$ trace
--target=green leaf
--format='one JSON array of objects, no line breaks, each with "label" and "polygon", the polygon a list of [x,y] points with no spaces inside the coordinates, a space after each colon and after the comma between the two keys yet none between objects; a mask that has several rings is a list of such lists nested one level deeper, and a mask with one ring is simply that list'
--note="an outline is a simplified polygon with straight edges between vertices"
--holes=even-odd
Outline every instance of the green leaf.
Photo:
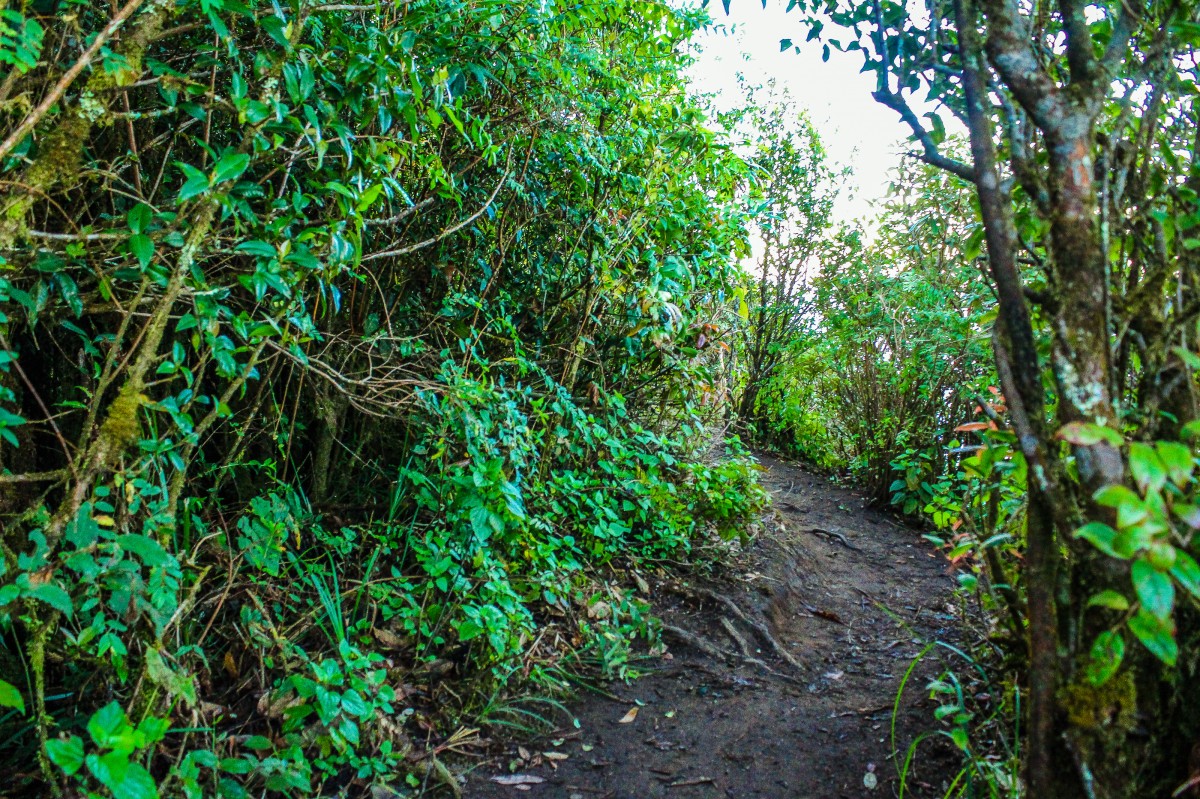
[{"label": "green leaf", "polygon": [[1125,643],[1121,634],[1111,631],[1105,631],[1098,635],[1090,651],[1090,660],[1087,666],[1086,673],[1088,681],[1097,686],[1105,684],[1117,672],[1123,660],[1125,652]]},{"label": "green leaf", "polygon": [[1118,527],[1125,528],[1140,523],[1149,516],[1149,510],[1144,502],[1137,494],[1127,487],[1122,485],[1114,485],[1102,488],[1094,494],[1095,501],[1102,506],[1115,508],[1117,512]]},{"label": "green leaf", "polygon": [[109,786],[113,791],[114,799],[158,799],[157,785],[153,778],[145,768],[138,763],[130,762],[125,769],[121,779],[114,784]]},{"label": "green leaf", "polygon": [[153,241],[147,236],[143,234],[136,234],[129,239],[129,250],[138,260],[143,269],[149,266],[152,260],[155,248]]},{"label": "green leaf", "polygon": [[1161,618],[1143,610],[1130,619],[1129,624],[1130,630],[1146,647],[1151,652],[1168,666],[1175,666],[1178,654],[1178,647],[1174,637],[1174,630],[1170,620]]},{"label": "green leaf", "polygon": [[1065,425],[1058,431],[1057,437],[1072,444],[1080,446],[1092,446],[1103,442],[1115,447],[1120,447],[1123,443],[1123,438],[1119,432],[1110,428],[1092,423],[1082,422],[1073,422]]},{"label": "green leaf", "polygon": [[254,240],[248,240],[238,244],[235,250],[239,252],[245,252],[267,258],[273,258],[279,254],[277,250],[271,245],[264,241]]},{"label": "green leaf", "polygon": [[25,706],[23,697],[19,690],[13,685],[1,679],[0,680],[0,707],[15,708],[19,713],[24,714],[25,710]]},{"label": "green leaf", "polygon": [[146,659],[147,675],[151,682],[161,687],[172,696],[181,698],[190,706],[195,706],[197,702],[197,697],[194,679],[189,675],[182,675],[178,673],[168,665],[159,650],[150,647],[146,652]]},{"label": "green leaf", "polygon": [[214,167],[212,181],[214,185],[219,183],[236,179],[246,170],[250,162],[250,155],[242,153],[226,152]]},{"label": "green leaf", "polygon": [[482,506],[478,506],[471,509],[469,516],[472,528],[479,540],[487,540],[492,535],[492,512],[487,508]]},{"label": "green leaf", "polygon": [[69,594],[60,586],[53,582],[46,582],[27,590],[26,595],[49,605],[68,617],[72,617],[73,607]]},{"label": "green leaf", "polygon": [[1178,486],[1183,487],[1189,480],[1195,468],[1195,462],[1190,448],[1183,444],[1176,442],[1159,442],[1154,446],[1161,461],[1165,466],[1172,482]]},{"label": "green leaf", "polygon": [[1188,553],[1177,549],[1175,565],[1171,568],[1170,572],[1184,589],[1196,599],[1200,600],[1200,566]]},{"label": "green leaf", "polygon": [[341,704],[344,711],[353,715],[360,717],[366,717],[370,712],[371,708],[363,698],[357,691],[351,689],[342,694],[341,700]]},{"label": "green leaf", "polygon": [[1167,471],[1155,448],[1142,442],[1134,442],[1130,447],[1129,461],[1131,471],[1140,490],[1144,493],[1160,491],[1167,481]]},{"label": "green leaf", "polygon": [[1177,518],[1185,524],[1193,529],[1200,530],[1200,507],[1192,504],[1182,503],[1176,503],[1173,508],[1174,513]]},{"label": "green leaf", "polygon": [[157,541],[147,536],[139,534],[125,534],[117,537],[116,542],[121,549],[136,555],[148,566],[161,566],[171,564],[174,560]]},{"label": "green leaf", "polygon": [[1100,522],[1089,522],[1074,533],[1074,538],[1086,540],[1102,552],[1111,557],[1124,559],[1114,548],[1113,544],[1116,537],[1116,531],[1108,525]]},{"label": "green leaf", "polygon": [[286,27],[284,21],[274,16],[265,16],[259,22],[259,24],[275,42],[285,49],[290,49],[290,42],[287,35]]},{"label": "green leaf", "polygon": [[127,222],[132,233],[137,234],[143,234],[153,220],[153,213],[151,208],[147,205],[143,203],[139,203],[130,210],[127,215]]},{"label": "green leaf", "polygon": [[87,724],[87,729],[92,739],[99,747],[111,747],[117,742],[120,735],[130,727],[120,703],[113,701],[98,710],[92,715]]},{"label": "green leaf", "polygon": [[138,748],[148,748],[164,739],[171,726],[170,719],[151,715],[146,717],[137,725],[136,732],[138,739]]},{"label": "green leaf", "polygon": [[1105,590],[1093,596],[1088,600],[1087,607],[1102,607],[1119,611],[1126,611],[1130,606],[1128,599],[1124,595],[1112,590]]},{"label": "green leaf", "polygon": [[1141,505],[1141,498],[1129,488],[1123,485],[1113,485],[1104,487],[1096,491],[1093,497],[1098,504],[1107,507],[1118,508],[1124,505]]},{"label": "green leaf", "polygon": [[1135,590],[1143,608],[1159,618],[1167,618],[1173,609],[1175,594],[1174,585],[1169,576],[1159,571],[1144,560],[1139,560],[1132,563],[1131,574]]},{"label": "green leaf", "polygon": [[457,629],[459,640],[463,642],[469,641],[484,632],[484,628],[474,621],[467,619],[458,624]]},{"label": "green leaf", "polygon": [[46,744],[46,752],[49,759],[69,776],[75,774],[82,767],[84,760],[84,748],[82,739],[76,736],[71,736],[70,738],[49,740]]},{"label": "green leaf", "polygon": [[207,175],[191,165],[181,164],[180,168],[186,179],[177,197],[177,202],[184,202],[206,192],[210,187],[210,182]]}]

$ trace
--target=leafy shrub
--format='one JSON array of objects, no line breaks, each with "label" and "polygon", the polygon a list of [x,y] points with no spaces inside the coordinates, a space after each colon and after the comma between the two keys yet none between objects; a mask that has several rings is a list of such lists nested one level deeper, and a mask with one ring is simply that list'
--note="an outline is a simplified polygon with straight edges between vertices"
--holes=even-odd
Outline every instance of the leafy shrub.
[{"label": "leafy shrub", "polygon": [[103,796],[301,794],[450,777],[424,742],[448,740],[457,718],[482,717],[527,690],[555,691],[588,651],[616,675],[655,630],[635,596],[607,593],[608,615],[592,615],[601,567],[677,559],[722,543],[748,523],[764,498],[745,456],[709,464],[707,419],[718,411],[724,287],[734,282],[747,219],[738,195],[748,168],[707,129],[704,111],[680,90],[687,38],[707,21],[704,12],[640,0],[468,5],[432,0],[375,6],[180,1],[125,6],[123,25],[102,4],[71,4],[70,14],[0,19],[0,59],[17,65],[4,96],[43,97],[62,79],[69,87],[54,107],[3,106],[2,125],[27,132],[0,146],[0,486],[0,705],[0,758],[37,765],[19,778]]},{"label": "leafy shrub", "polygon": [[[897,176],[897,193],[882,210],[874,236],[843,230],[825,251],[820,271],[806,287],[818,312],[809,328],[796,331],[786,345],[788,356],[777,374],[762,389],[760,402],[775,428],[773,440],[819,466],[847,472],[877,502],[889,501],[896,478],[906,479],[921,460],[929,464],[931,477],[952,473],[954,467],[945,454],[957,426],[988,387],[995,384],[986,327],[993,303],[972,266],[959,258],[974,237],[973,227],[966,222],[969,203],[963,188],[931,169],[910,164]],[[928,503],[928,497],[918,503],[901,502],[913,511]]]}]

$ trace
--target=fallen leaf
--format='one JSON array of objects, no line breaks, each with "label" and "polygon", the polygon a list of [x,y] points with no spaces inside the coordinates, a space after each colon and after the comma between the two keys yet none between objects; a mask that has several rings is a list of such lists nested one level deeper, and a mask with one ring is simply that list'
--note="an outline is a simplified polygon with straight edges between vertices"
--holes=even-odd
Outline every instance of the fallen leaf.
[{"label": "fallen leaf", "polygon": [[375,638],[384,648],[391,649],[399,649],[404,648],[406,642],[404,638],[391,631],[385,629],[373,628],[372,633]]},{"label": "fallen leaf", "polygon": [[565,753],[557,752],[543,752],[542,754],[546,759],[554,761],[559,761],[568,759],[569,755]]},{"label": "fallen leaf", "polygon": [[637,717],[640,708],[634,706],[617,722],[623,724],[632,723]]},{"label": "fallen leaf", "polygon": [[841,680],[844,676],[845,672],[841,670],[836,670],[824,674],[823,676],[828,679],[836,681]]},{"label": "fallen leaf", "polygon": [[650,592],[650,588],[648,584],[637,572],[633,572],[633,577],[637,585],[640,592],[648,595]]},{"label": "fallen leaf", "polygon": [[491,777],[491,781],[495,782],[502,785],[515,786],[524,786],[534,784],[540,784],[545,782],[544,778],[534,775],[515,774],[513,775],[499,775]]},{"label": "fallen leaf", "polygon": [[[837,614],[831,611],[823,610],[809,606],[806,607],[812,615],[821,618],[840,624],[845,624],[845,621]],[[899,563],[903,563],[906,561],[896,561]]]},{"label": "fallen leaf", "polygon": [[585,752],[589,752],[593,750],[594,746],[586,743],[581,745],[581,749]]},{"label": "fallen leaf", "polygon": [[525,761],[530,760],[531,756],[529,752],[526,748],[522,746],[518,746],[518,754],[521,759]]}]

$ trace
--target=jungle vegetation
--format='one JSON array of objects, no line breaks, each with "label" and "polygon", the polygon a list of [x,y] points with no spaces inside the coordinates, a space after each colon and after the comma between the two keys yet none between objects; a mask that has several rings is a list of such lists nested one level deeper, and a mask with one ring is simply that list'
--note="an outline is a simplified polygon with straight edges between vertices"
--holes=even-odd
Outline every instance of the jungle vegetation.
[{"label": "jungle vegetation", "polygon": [[112,797],[314,795],[386,785],[400,795],[457,783],[444,761],[479,731],[533,730],[581,678],[626,678],[659,641],[642,574],[710,569],[750,540],[766,500],[749,447],[769,447],[803,459],[926,524],[993,630],[977,649],[1007,688],[998,717],[1016,745],[1001,761],[961,707],[954,740],[976,776],[958,795],[1143,798],[1189,789],[1200,732],[1200,643],[1197,486],[1200,157],[1195,99],[1200,22],[1194,2],[791,0],[813,46],[858,52],[877,77],[875,99],[896,111],[914,144],[875,223],[835,224],[831,201],[850,174],[828,160],[815,127],[786,97],[750,90],[744,108],[719,114],[685,86],[693,38],[722,10],[655,0],[401,0],[367,4],[247,0],[25,0],[0,9],[0,754],[21,793]]}]

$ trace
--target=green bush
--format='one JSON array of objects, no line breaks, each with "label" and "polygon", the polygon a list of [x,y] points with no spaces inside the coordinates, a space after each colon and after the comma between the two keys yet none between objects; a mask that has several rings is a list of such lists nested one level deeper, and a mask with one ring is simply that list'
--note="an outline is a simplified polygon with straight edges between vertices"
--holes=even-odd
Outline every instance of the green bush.
[{"label": "green bush", "polygon": [[449,776],[424,743],[444,741],[460,718],[497,719],[527,691],[554,694],[573,670],[594,665],[619,676],[655,628],[637,597],[609,583],[612,567],[700,558],[749,524],[764,498],[743,452],[709,464],[709,415],[719,411],[721,320],[734,312],[723,299],[746,249],[745,164],[708,128],[704,110],[680,89],[688,38],[707,21],[703,12],[645,0],[474,4],[429,0],[371,6],[187,0],[133,7],[121,26],[102,4],[65,2],[63,13],[4,12],[0,60],[19,67],[4,84],[5,97],[41,97],[65,79],[62,101],[42,110],[7,101],[0,109],[4,129],[30,131],[0,154],[0,675],[0,760],[37,764],[43,786],[103,796],[307,794]]}]

